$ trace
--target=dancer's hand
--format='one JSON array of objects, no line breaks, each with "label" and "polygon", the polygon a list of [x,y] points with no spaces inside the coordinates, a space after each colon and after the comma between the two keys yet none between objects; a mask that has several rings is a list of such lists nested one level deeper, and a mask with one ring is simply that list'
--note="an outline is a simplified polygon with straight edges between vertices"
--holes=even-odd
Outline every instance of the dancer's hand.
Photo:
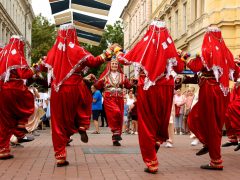
[{"label": "dancer's hand", "polygon": [[95,75],[94,74],[90,74],[90,77],[91,81],[96,80],[97,79]]},{"label": "dancer's hand", "polygon": [[130,81],[131,84],[136,85],[137,85],[138,81],[138,79],[136,78],[131,78]]},{"label": "dancer's hand", "polygon": [[84,81],[85,80],[90,82],[96,80],[96,78],[94,74],[89,74],[88,76],[84,77]]},{"label": "dancer's hand", "polygon": [[118,43],[115,43],[113,44],[109,47],[113,50],[114,54],[116,54],[120,51],[122,50],[121,44],[120,46]]}]

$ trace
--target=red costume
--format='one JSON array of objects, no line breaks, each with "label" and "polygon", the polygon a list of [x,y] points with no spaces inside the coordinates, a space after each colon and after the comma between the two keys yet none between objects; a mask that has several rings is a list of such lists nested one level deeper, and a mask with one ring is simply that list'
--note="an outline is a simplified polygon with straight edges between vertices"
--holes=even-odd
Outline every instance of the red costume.
[{"label": "red costume", "polygon": [[237,79],[237,81],[230,95],[230,102],[227,109],[226,113],[226,117],[225,122],[228,138],[228,142],[227,142],[221,146],[224,147],[225,147],[233,145],[239,145],[233,150],[238,151],[240,148],[240,90],[239,86],[240,82],[239,74],[240,70],[239,66],[240,62],[237,60],[236,59],[236,63],[238,67],[237,71],[233,74],[235,74],[235,79]]},{"label": "red costume", "polygon": [[187,65],[192,71],[197,72],[201,71],[202,73],[199,82],[200,89],[199,92],[199,99],[195,106],[192,109],[188,117],[188,124],[190,129],[196,136],[204,145],[204,148],[197,153],[197,155],[202,155],[202,152],[207,153],[208,151],[211,159],[210,164],[201,166],[201,168],[206,169],[217,169],[221,170],[223,169],[220,149],[222,133],[222,128],[224,123],[225,113],[229,100],[229,77],[233,78],[233,74],[236,68],[236,66],[233,60],[233,56],[229,50],[226,46],[222,38],[221,31],[217,28],[208,28],[203,40],[202,49],[202,57],[199,56],[195,59],[191,60]]},{"label": "red costume", "polygon": [[88,140],[86,133],[86,129],[88,129],[90,124],[91,110],[92,96],[83,79],[82,75],[85,70],[90,67],[96,67],[104,62],[104,58],[101,56],[95,57],[93,56],[83,48],[79,46],[75,29],[72,25],[69,24],[60,26],[56,42],[48,54],[44,63],[48,70],[48,76],[49,82],[52,78],[51,89],[51,111],[52,133],[52,137],[55,154],[55,158],[57,159],[57,165],[59,166],[69,164],[66,160],[66,146],[72,134],[79,132],[81,136],[81,140],[86,143]]},{"label": "red costume", "polygon": [[239,143],[240,141],[240,91],[239,82],[237,86],[236,84],[232,92],[232,97],[228,106],[226,113],[226,117],[230,123],[232,128],[233,134],[237,136]]},{"label": "red costume", "polygon": [[[226,147],[234,145],[238,145],[239,134],[236,129],[236,127],[238,127],[237,123],[237,119],[239,119],[240,118],[240,114],[238,112],[239,106],[238,101],[239,103],[239,89],[238,85],[235,84],[235,86],[230,94],[230,102],[228,106],[228,108],[226,112],[226,116],[225,123],[227,135],[228,137],[228,141],[222,145],[222,147]],[[239,78],[239,74],[240,70],[239,65],[240,65],[240,61],[236,59],[235,62],[237,64],[238,68],[235,72],[234,75],[235,79]],[[233,150],[237,151],[240,147],[240,144],[236,149]],[[240,79],[238,79],[238,83],[236,84],[239,84]]]},{"label": "red costume", "polygon": [[161,143],[162,143],[168,139],[168,127],[172,105],[174,86],[174,79],[170,74],[173,68],[177,72],[181,72],[184,67],[184,62],[179,58],[173,41],[166,27],[164,22],[158,21],[153,21],[143,39],[135,45],[136,46],[125,55],[119,54],[117,57],[128,62],[132,62],[136,70],[136,74],[141,71],[139,76],[137,92],[138,121],[139,143],[143,159],[148,168],[144,171],[154,173],[158,171],[158,162],[156,153]]},{"label": "red costume", "polygon": [[101,75],[98,81],[94,84],[97,89],[104,89],[104,95],[103,93],[104,101],[104,106],[108,122],[108,126],[109,126],[113,134],[112,138],[113,144],[114,145],[119,146],[120,144],[118,141],[122,140],[121,136],[122,132],[123,121],[124,105],[123,88],[125,88],[130,89],[132,86],[121,70],[119,63],[118,68],[115,79],[112,75],[111,70],[111,62],[109,62],[106,67],[105,70]]},{"label": "red costume", "polygon": [[24,43],[21,37],[17,36],[12,36],[9,43],[0,53],[0,110],[0,159],[6,159],[14,157],[10,154],[10,150],[9,146],[10,142],[10,138],[12,134],[16,134],[18,138],[23,138],[26,132],[25,125],[28,121],[28,119],[34,111],[34,99],[33,95],[25,84],[23,79],[28,79],[32,77],[34,72],[30,69],[24,56]]}]

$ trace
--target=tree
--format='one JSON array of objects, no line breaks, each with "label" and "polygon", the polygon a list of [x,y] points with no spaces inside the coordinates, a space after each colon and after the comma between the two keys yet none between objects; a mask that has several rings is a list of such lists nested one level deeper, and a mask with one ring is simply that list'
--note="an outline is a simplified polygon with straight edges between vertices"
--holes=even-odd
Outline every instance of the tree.
[{"label": "tree", "polygon": [[53,45],[55,41],[56,34],[55,25],[50,24],[50,22],[44,17],[40,15],[35,18],[33,22],[32,33],[32,52],[31,50],[32,63],[36,63],[41,57],[47,55],[47,53],[51,48]]},{"label": "tree", "polygon": [[[105,50],[106,50],[109,44],[116,43],[120,44],[122,47],[123,45],[124,38],[123,33],[123,26],[121,21],[116,21],[113,26],[111,25],[107,25],[104,32],[99,46],[94,46],[87,44],[82,43],[81,45],[83,46],[91,53],[95,56],[99,55],[100,54]],[[99,68],[94,68],[90,70],[90,73],[94,73],[98,78],[99,76],[103,71],[105,69],[106,63],[105,63]]]},{"label": "tree", "polygon": [[123,25],[121,21],[116,21],[112,27],[112,25],[108,25],[106,26],[106,30],[103,36],[103,39],[102,40],[106,41],[111,44],[113,43],[117,43],[121,45],[122,47],[123,45],[124,38],[123,31]]}]

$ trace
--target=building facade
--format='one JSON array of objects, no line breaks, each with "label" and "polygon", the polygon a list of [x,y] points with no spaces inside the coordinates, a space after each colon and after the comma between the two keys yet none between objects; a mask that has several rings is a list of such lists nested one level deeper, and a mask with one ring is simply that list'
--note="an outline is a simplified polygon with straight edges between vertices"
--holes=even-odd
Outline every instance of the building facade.
[{"label": "building facade", "polygon": [[240,0],[152,0],[152,18],[157,17],[165,21],[172,36],[175,42],[177,48],[188,51],[193,55],[200,51],[203,39],[204,34],[207,27],[213,25],[218,27],[221,29],[223,37],[227,46],[230,48],[235,57],[240,53]]},{"label": "building facade", "polygon": [[4,45],[6,45],[12,35],[21,35],[25,37],[26,43],[26,48],[25,55],[29,62],[30,62],[31,43],[32,29],[32,22],[34,18],[34,15],[31,4],[31,0],[0,0],[0,43]]},{"label": "building facade", "polygon": [[[123,11],[121,15],[122,20],[123,18],[124,32],[124,49],[127,50],[131,49],[143,36],[144,35],[151,20],[152,12],[152,0],[129,0],[128,4],[126,6]],[[129,67],[124,67],[124,71],[127,76],[132,76],[133,74],[133,67],[131,66],[127,66]]]}]

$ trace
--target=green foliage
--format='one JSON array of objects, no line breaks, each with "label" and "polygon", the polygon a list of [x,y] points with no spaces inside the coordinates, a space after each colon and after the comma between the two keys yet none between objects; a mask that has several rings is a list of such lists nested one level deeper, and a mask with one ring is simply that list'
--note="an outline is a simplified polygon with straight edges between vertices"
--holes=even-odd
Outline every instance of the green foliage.
[{"label": "green foliage", "polygon": [[[87,50],[95,56],[97,56],[101,54],[104,50],[106,50],[109,44],[117,43],[123,46],[123,40],[124,42],[123,33],[123,26],[121,21],[116,21],[113,26],[111,25],[107,25],[105,29],[105,31],[103,35],[99,46],[94,46],[87,44],[82,43],[81,45]],[[91,73],[95,74],[98,78],[105,68],[106,64],[105,62],[101,67],[91,69],[90,72]]]},{"label": "green foliage", "polygon": [[32,63],[34,63],[38,61],[41,57],[47,55],[47,53],[51,48],[53,45],[55,41],[56,35],[55,25],[50,24],[50,22],[44,17],[40,15],[35,18],[33,22],[32,33],[32,52],[31,50]]},{"label": "green foliage", "polygon": [[[117,43],[121,45],[122,47],[123,45],[123,26],[121,21],[116,21],[112,27],[112,25],[108,25],[106,26],[106,30],[103,36],[103,37],[102,41],[106,41],[111,44],[113,43]],[[103,43],[106,44],[108,43]]]}]

